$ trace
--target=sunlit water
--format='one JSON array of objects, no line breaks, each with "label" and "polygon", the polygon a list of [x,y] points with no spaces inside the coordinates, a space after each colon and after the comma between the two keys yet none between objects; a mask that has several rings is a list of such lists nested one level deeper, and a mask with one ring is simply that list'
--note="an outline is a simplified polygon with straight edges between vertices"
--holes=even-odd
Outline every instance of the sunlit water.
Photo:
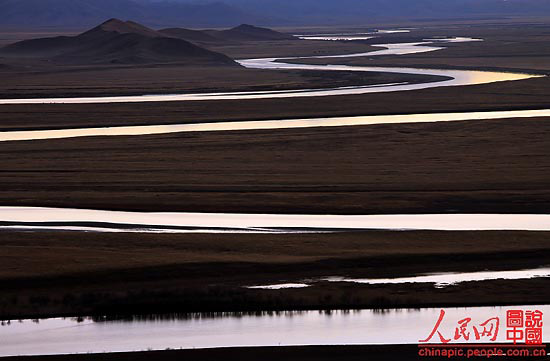
[{"label": "sunlit water", "polygon": [[423,39],[426,41],[433,42],[459,43],[468,42],[480,42],[484,39],[465,37],[440,37],[438,38]]},{"label": "sunlit water", "polygon": [[396,124],[441,122],[514,118],[550,117],[550,109],[542,109],[540,110],[500,111],[484,112],[448,113],[390,115],[319,118],[274,120],[206,123],[184,124],[110,127],[46,130],[12,131],[0,132],[0,142],[11,141],[38,140],[98,136],[130,136],[195,132],[230,131],[292,129],[324,127],[360,126],[383,124]]},{"label": "sunlit water", "polygon": [[[0,328],[0,356],[100,352],[177,349],[248,346],[344,345],[371,344],[414,344],[428,337],[440,315],[440,308],[434,309],[411,309],[376,311],[372,310],[323,312],[317,311],[246,314],[220,314],[216,317],[204,314],[194,314],[187,317],[152,317],[130,322],[117,321],[107,322],[94,322],[88,319],[79,323],[72,319],[48,319],[35,323],[29,320],[21,322],[15,321]],[[452,339],[459,321],[467,317],[471,318],[470,328],[498,316],[500,323],[496,342],[506,342],[506,311],[510,309],[541,310],[547,318],[550,313],[550,306],[542,305],[529,306],[448,308],[439,329],[443,336]],[[470,342],[489,342],[489,336],[477,341],[472,337]],[[437,335],[431,342],[439,342]],[[545,332],[544,341],[550,341]],[[464,339],[450,342],[463,343]]]},{"label": "sunlit water", "polygon": [[352,54],[352,56],[344,54],[340,55],[325,56],[321,56],[309,57],[310,58],[338,58],[361,57],[386,56],[387,55],[404,55],[422,53],[430,52],[445,49],[442,47],[437,47],[432,45],[432,42],[418,42],[414,43],[405,43],[383,44],[374,44],[371,46],[384,48],[386,49],[371,51],[369,52]]},{"label": "sunlit water", "polygon": [[231,214],[219,213],[133,212],[33,207],[0,207],[0,229],[7,226],[12,229],[16,226],[32,226],[43,229],[54,226],[54,230],[62,230],[64,226],[73,231],[75,226],[85,226],[108,232],[113,229],[124,231],[135,229],[141,233],[145,227],[161,232],[164,228],[168,232],[186,232],[190,230],[225,231],[264,231],[283,232],[359,230],[375,229],[384,230],[439,230],[452,231],[475,230],[479,231],[498,230],[550,231],[550,215],[540,214],[422,214],[400,215],[298,215],[276,214]]}]

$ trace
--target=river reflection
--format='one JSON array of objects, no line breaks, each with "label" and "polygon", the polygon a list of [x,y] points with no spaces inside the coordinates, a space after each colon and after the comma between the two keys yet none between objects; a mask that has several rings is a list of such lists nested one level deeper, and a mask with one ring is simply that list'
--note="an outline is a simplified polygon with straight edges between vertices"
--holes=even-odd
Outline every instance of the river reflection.
[{"label": "river reflection", "polygon": [[[64,319],[60,318],[35,321],[30,320],[14,321],[0,328],[0,356],[96,352],[135,351],[151,349],[160,350],[167,349],[251,346],[334,345],[370,344],[413,344],[428,336],[440,314],[440,308],[420,309],[333,311],[271,312],[235,313],[151,315],[112,320],[105,318]],[[439,330],[445,335],[452,335],[458,321],[466,317],[472,318],[472,322],[478,324],[492,317],[500,317],[504,322],[507,309],[540,310],[546,315],[550,313],[550,306],[537,305],[531,306],[447,308],[445,318]],[[505,342],[505,328],[497,337],[498,342]],[[544,340],[548,341],[546,334]]]},{"label": "river reflection", "polygon": [[429,274],[410,277],[392,278],[383,278],[379,279],[371,278],[364,278],[328,277],[320,280],[331,282],[346,282],[362,284],[395,284],[418,283],[433,283],[436,288],[442,288],[464,282],[475,282],[491,280],[513,280],[539,278],[545,278],[550,277],[550,268],[537,268],[535,269],[522,270],[500,271],[466,272],[460,273],[449,273]]},{"label": "river reflection", "polygon": [[541,268],[518,270],[496,271],[466,272],[451,272],[424,274],[415,276],[392,278],[355,278],[336,276],[304,280],[300,283],[283,283],[267,285],[245,286],[249,289],[257,289],[272,290],[309,287],[318,282],[339,282],[376,285],[381,284],[396,284],[419,283],[432,283],[437,288],[441,288],[466,282],[475,282],[493,280],[516,280],[538,278],[546,278],[550,277],[550,268],[546,267]]}]

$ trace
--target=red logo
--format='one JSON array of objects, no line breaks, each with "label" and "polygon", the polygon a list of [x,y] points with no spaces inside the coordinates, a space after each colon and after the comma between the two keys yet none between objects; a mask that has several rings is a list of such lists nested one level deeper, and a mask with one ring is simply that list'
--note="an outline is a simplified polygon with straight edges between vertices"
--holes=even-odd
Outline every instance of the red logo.
[{"label": "red logo", "polygon": [[[538,310],[507,310],[506,315],[506,321],[501,323],[501,319],[495,316],[484,320],[475,320],[470,317],[464,317],[455,322],[445,319],[445,310],[441,310],[438,318],[431,332],[425,339],[419,340],[419,345],[418,355],[425,357],[443,357],[447,358],[460,357],[483,357],[490,358],[496,356],[506,356],[523,358],[546,356],[546,345],[543,345],[543,313]],[[505,339],[509,343],[497,343]]]},{"label": "red logo", "polygon": [[[428,343],[435,337],[442,343],[446,344],[452,341],[457,342],[480,341],[496,342],[499,333],[501,323],[499,317],[494,317],[478,322],[474,322],[469,316],[458,321],[456,325],[454,335],[445,336],[439,329],[445,317],[445,311],[441,309],[439,317],[428,337],[418,341],[421,343]],[[543,323],[543,313],[538,310],[508,310],[506,314],[506,340],[511,341],[515,344],[522,343],[533,345],[540,345],[543,341],[542,337]]]},{"label": "red logo", "polygon": [[543,313],[538,310],[533,311],[509,310],[507,313],[507,326],[506,339],[513,342],[515,344],[519,343],[532,344],[542,344]]}]

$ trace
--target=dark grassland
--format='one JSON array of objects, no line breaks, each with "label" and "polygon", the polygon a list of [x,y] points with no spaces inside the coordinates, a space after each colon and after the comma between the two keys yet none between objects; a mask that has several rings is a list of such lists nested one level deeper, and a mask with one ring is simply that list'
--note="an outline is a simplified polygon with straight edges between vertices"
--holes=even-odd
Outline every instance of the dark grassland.
[{"label": "dark grassland", "polygon": [[550,201],[549,175],[550,171],[550,123],[548,118],[456,122],[283,130],[188,133],[132,137],[96,137],[41,141],[0,143],[0,205],[68,207],[124,210],[205,212],[357,214],[402,213],[548,213]]},{"label": "dark grassland", "polygon": [[548,92],[550,88],[550,78],[536,78],[528,80],[481,85],[430,89],[411,92],[384,93],[354,96],[341,96],[286,99],[264,99],[240,101],[162,102],[154,103],[98,104],[0,105],[0,130],[45,129],[157,124],[174,124],[185,123],[297,118],[315,117],[447,112],[458,112],[525,109],[545,109],[550,107]]},{"label": "dark grassland", "polygon": [[228,91],[278,90],[337,87],[358,85],[391,83],[406,81],[414,83],[437,81],[445,78],[435,76],[403,75],[387,73],[364,73],[340,72],[329,74],[317,71],[283,71],[277,72],[255,69],[216,67],[194,67],[171,64],[165,65],[105,67],[38,71],[32,73],[12,71],[8,68],[5,74],[0,73],[3,79],[3,84],[0,88],[0,98],[68,97],[83,96],[104,96],[189,93]]},{"label": "dark grassland", "polygon": [[[280,72],[211,65],[207,66],[188,65],[181,63],[126,65],[56,65],[46,61],[41,61],[30,58],[13,58],[0,55],[0,75],[2,79],[0,86],[0,98],[84,96],[132,95],[170,93],[228,91],[275,90],[317,87],[347,86],[359,84],[374,84],[401,81],[421,82],[432,81],[438,77],[403,76],[388,74],[329,74],[318,72]],[[281,52],[309,54],[318,52],[319,43],[303,41],[280,41],[273,43],[257,42],[240,46],[265,49],[275,48]],[[324,53],[334,54],[358,51],[368,51],[374,48],[366,44],[352,44],[332,43],[322,47]]]},{"label": "dark grassland", "polygon": [[320,282],[309,288],[281,290],[249,290],[241,286],[300,281],[304,279],[333,276],[368,277],[394,277],[436,272],[522,269],[547,265],[550,252],[547,232],[408,232],[369,231],[355,233],[275,235],[232,234],[119,234],[44,232],[4,232],[0,234],[2,295],[0,303],[0,318],[41,317],[61,315],[116,315],[165,312],[236,311],[435,306],[546,303],[549,295],[548,279],[472,282],[441,289],[434,288],[432,284],[376,285]]}]

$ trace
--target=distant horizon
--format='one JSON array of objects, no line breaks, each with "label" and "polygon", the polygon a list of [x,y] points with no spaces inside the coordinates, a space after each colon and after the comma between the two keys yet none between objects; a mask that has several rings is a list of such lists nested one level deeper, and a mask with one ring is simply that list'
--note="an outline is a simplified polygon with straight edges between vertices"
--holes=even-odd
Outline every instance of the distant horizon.
[{"label": "distant horizon", "polygon": [[540,17],[540,14],[550,13],[550,0],[509,0],[505,2],[498,0],[396,0],[392,1],[372,0],[303,0],[299,1],[285,0],[113,0],[80,0],[76,2],[72,0],[0,0],[0,28],[33,29],[37,28],[68,29],[81,29],[112,18],[140,22],[152,27],[165,27],[212,28],[230,27],[245,23],[261,26],[282,27],[325,26],[352,26],[364,24],[377,24],[401,22],[434,22],[446,20],[499,20],[504,17],[523,18]]}]

